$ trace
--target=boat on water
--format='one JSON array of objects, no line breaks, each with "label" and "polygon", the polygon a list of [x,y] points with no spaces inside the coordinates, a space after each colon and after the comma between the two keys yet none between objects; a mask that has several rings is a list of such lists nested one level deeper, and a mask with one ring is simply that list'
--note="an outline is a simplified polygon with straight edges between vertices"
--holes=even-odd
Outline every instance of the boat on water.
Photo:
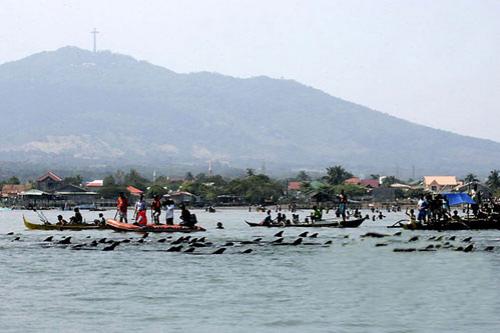
[{"label": "boat on water", "polygon": [[161,225],[149,224],[141,226],[141,225],[130,224],[117,221],[113,219],[108,219],[106,222],[106,226],[116,231],[127,232],[143,232],[166,233],[170,233],[177,232],[188,233],[195,232],[206,231],[204,228],[199,226],[189,227],[177,224],[172,225],[168,225],[162,224]]},{"label": "boat on water", "polygon": [[47,223],[41,224],[37,224],[29,222],[23,215],[23,219],[25,227],[30,230],[65,230],[74,231],[89,230],[104,229],[107,227],[93,224],[70,224],[60,225]]},{"label": "boat on water", "polygon": [[500,222],[495,220],[481,219],[472,218],[474,219],[465,219],[458,221],[435,221],[437,222],[423,224],[419,223],[414,224],[398,222],[397,224],[387,227],[390,228],[402,228],[406,230],[434,230],[438,231],[451,230],[473,230],[500,229]]},{"label": "boat on water", "polygon": [[366,218],[360,218],[358,219],[348,220],[344,221],[340,220],[329,220],[317,221],[313,223],[305,223],[287,224],[279,223],[268,225],[264,225],[260,223],[245,221],[248,226],[253,227],[277,227],[281,228],[286,227],[312,228],[326,227],[335,228],[356,228],[360,226]]}]

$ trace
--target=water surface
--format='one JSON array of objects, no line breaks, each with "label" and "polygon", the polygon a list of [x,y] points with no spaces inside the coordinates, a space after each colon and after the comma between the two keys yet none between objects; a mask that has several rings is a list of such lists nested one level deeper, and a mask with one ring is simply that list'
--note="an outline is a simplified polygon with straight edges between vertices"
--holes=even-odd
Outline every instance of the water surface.
[{"label": "water surface", "polygon": [[[318,244],[296,246],[240,245],[229,247],[223,255],[207,255],[228,241],[249,240],[260,237],[269,242],[279,229],[247,227],[242,220],[259,221],[264,214],[244,210],[226,209],[212,214],[195,210],[201,225],[208,229],[203,235],[214,244],[214,248],[200,248],[195,251],[204,255],[164,252],[170,244],[157,242],[163,235],[150,235],[143,244],[137,244],[140,234],[119,233],[108,230],[71,232],[25,230],[22,220],[22,213],[37,223],[36,213],[25,211],[0,211],[0,323],[2,332],[86,332],[90,331],[125,332],[133,331],[232,332],[492,332],[500,330],[500,231],[457,231],[440,233],[431,231],[403,231],[402,235],[382,239],[360,238],[368,231],[392,234],[399,230],[384,228],[402,217],[401,213],[386,213],[387,219],[383,221],[368,221],[356,229],[313,229],[320,234],[317,239],[308,238],[305,242]],[[105,237],[113,239],[135,238],[130,244],[120,244],[115,251],[86,250],[76,251],[64,246],[52,246],[41,241],[51,234],[57,240],[70,234],[75,244]],[[463,245],[462,239],[471,235],[477,251],[466,253],[445,249],[432,252],[395,253],[392,248],[423,247],[437,242],[426,241],[432,235],[456,236],[455,246]],[[284,242],[291,242],[306,229],[286,228]],[[414,235],[420,235],[420,241],[408,244],[407,240]],[[61,212],[49,210],[46,214],[51,220]],[[225,230],[215,230],[216,221],[224,222]],[[97,214],[84,211],[84,216],[91,221]],[[494,252],[482,251],[488,245],[498,246]],[[255,250],[250,254],[240,254],[249,247]],[[330,239],[333,245],[320,246]],[[378,243],[388,243],[383,247],[374,247]],[[108,211],[105,216],[112,217],[114,212]]]}]

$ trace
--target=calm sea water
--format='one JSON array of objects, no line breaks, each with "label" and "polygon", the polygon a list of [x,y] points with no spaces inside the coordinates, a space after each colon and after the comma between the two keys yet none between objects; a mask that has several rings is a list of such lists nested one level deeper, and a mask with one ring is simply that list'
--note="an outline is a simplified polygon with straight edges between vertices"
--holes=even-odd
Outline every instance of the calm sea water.
[{"label": "calm sea water", "polygon": [[[317,239],[309,238],[304,241],[313,244],[296,246],[240,245],[229,247],[223,255],[207,255],[228,241],[249,240],[260,237],[267,242],[280,229],[250,228],[242,220],[260,221],[263,214],[244,210],[220,210],[213,214],[195,211],[201,224],[208,229],[203,235],[216,247],[196,249],[197,255],[163,252],[171,245],[157,242],[163,235],[150,235],[143,244],[135,243],[141,235],[117,233],[109,230],[72,232],[26,231],[21,220],[23,213],[34,222],[39,222],[35,213],[26,211],[0,211],[0,332],[122,332],[139,331],[162,332],[481,332],[496,332],[500,330],[500,231],[456,231],[449,233],[403,231],[403,235],[381,239],[361,238],[368,231],[393,233],[399,230],[384,228],[403,216],[399,213],[386,213],[387,219],[381,222],[368,221],[356,229],[327,229],[309,230],[320,234]],[[457,235],[456,246],[464,244],[461,239],[471,235],[477,251],[466,253],[445,249],[432,252],[394,253],[393,248],[422,247],[435,243],[426,240],[432,235]],[[114,239],[134,238],[130,244],[120,244],[113,253],[94,250],[72,250],[68,247],[47,245],[41,241],[51,234],[58,240],[70,234],[75,245],[104,237]],[[285,242],[292,242],[304,229],[287,228],[284,233]],[[215,230],[216,221],[224,222],[225,230]],[[60,212],[50,211],[44,213],[53,220]],[[482,251],[487,245],[498,246],[494,252]],[[420,235],[420,241],[407,243],[408,238]],[[90,220],[97,214],[85,211],[84,216]],[[240,254],[243,249],[254,249],[252,254]],[[333,245],[320,246],[330,239]],[[114,212],[108,211],[105,216],[112,217]],[[378,242],[389,246],[376,247]]]}]

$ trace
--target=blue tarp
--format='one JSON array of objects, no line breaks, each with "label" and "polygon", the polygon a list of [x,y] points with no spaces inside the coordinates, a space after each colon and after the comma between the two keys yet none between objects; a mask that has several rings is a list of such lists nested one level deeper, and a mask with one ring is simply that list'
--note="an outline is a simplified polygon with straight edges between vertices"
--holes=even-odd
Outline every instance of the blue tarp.
[{"label": "blue tarp", "polygon": [[464,204],[475,204],[475,201],[466,193],[443,193],[442,195],[447,199],[449,206],[452,206]]}]

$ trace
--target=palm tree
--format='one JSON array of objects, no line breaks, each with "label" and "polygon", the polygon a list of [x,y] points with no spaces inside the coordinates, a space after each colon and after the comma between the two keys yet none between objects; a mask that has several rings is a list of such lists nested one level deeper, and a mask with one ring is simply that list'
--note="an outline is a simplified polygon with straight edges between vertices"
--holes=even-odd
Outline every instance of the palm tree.
[{"label": "palm tree", "polygon": [[465,176],[464,180],[466,184],[469,183],[474,183],[479,181],[479,180],[475,174],[471,173],[470,173]]},{"label": "palm tree", "polygon": [[303,181],[303,182],[311,180],[310,176],[304,171],[302,171],[304,170],[300,171],[296,177],[297,180],[299,181]]},{"label": "palm tree", "polygon": [[492,190],[496,190],[500,188],[500,171],[496,169],[491,171],[486,182],[486,183]]},{"label": "palm tree", "polygon": [[327,173],[328,174],[322,178],[329,184],[332,185],[337,185],[341,184],[347,179],[352,177],[353,175],[342,167],[343,166],[337,165],[335,166],[326,168]]}]

